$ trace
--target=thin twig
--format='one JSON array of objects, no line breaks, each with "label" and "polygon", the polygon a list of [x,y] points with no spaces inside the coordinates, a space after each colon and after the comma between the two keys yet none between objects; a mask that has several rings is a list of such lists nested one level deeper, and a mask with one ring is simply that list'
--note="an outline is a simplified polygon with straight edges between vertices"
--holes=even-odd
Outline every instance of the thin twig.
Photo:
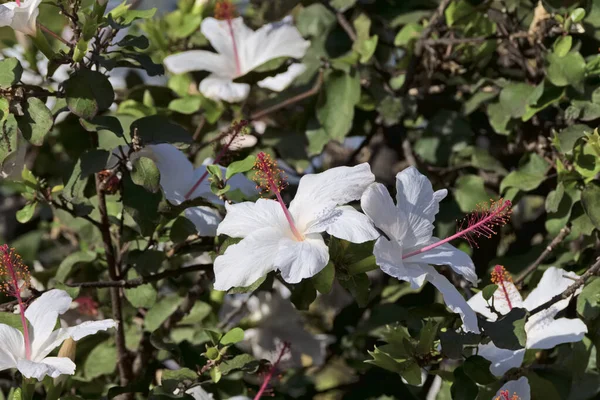
[{"label": "thin twig", "polygon": [[159,281],[166,278],[180,276],[187,273],[205,270],[213,266],[211,264],[201,264],[172,270],[169,270],[159,273],[147,276],[142,276],[132,279],[127,280],[107,281],[86,282],[72,283],[66,283],[67,286],[72,287],[95,288],[134,288],[146,284]]},{"label": "thin twig", "polygon": [[319,92],[323,82],[324,74],[324,70],[320,69],[317,80],[312,88],[305,92],[284,101],[273,106],[267,108],[263,110],[251,114],[250,119],[255,120],[259,119],[267,115],[280,109],[288,106],[298,102],[302,100],[317,94]]},{"label": "thin twig", "polygon": [[50,29],[43,25],[38,22],[37,25],[41,30],[47,33],[54,38],[58,40],[64,44],[70,47],[74,46],[74,44],[66,40],[59,35],[52,31]]},{"label": "thin twig", "polygon": [[564,226],[559,233],[551,242],[534,262],[527,267],[514,281],[515,286],[521,285],[525,279],[539,267],[539,266],[550,254],[569,234],[571,230],[568,226]]},{"label": "thin twig", "polygon": [[587,280],[596,275],[600,275],[600,256],[593,265],[571,285],[564,291],[562,293],[555,296],[548,301],[532,310],[531,310],[529,314],[532,315],[540,312],[547,309],[553,305],[558,302],[569,298],[576,293],[577,290],[586,283]]},{"label": "thin twig", "polygon": [[473,44],[482,43],[486,41],[495,40],[513,40],[519,38],[526,38],[530,37],[530,33],[523,31],[525,32],[519,32],[513,33],[507,36],[505,35],[494,35],[478,37],[460,38],[446,38],[430,39],[426,39],[422,41],[423,45],[428,46],[448,46],[464,44]]}]

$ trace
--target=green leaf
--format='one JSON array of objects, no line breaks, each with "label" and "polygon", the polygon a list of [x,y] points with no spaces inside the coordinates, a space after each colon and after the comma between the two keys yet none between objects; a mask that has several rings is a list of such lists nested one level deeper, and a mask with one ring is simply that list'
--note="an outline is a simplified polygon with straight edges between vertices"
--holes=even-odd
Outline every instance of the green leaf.
[{"label": "green leaf", "polygon": [[190,115],[195,113],[201,109],[202,103],[202,98],[199,96],[188,96],[181,98],[172,100],[169,104],[168,109],[183,114]]},{"label": "green leaf", "polygon": [[570,15],[571,20],[575,23],[581,22],[585,17],[586,15],[586,10],[580,7],[573,10],[573,11]]},{"label": "green leaf", "polygon": [[181,148],[185,147],[192,142],[192,137],[187,130],[163,116],[149,116],[138,119],[131,126],[132,138],[136,132],[144,145],[152,144],[169,143]]},{"label": "green leaf", "polygon": [[428,321],[425,325],[421,330],[419,334],[419,341],[416,348],[417,354],[422,355],[430,354],[433,349],[435,340],[438,330],[439,324],[432,321]]},{"label": "green leaf", "polygon": [[107,341],[104,341],[92,349],[87,356],[86,360],[83,367],[83,371],[86,378],[91,380],[104,375],[110,375],[115,371],[117,363],[117,349]]},{"label": "green leaf", "polygon": [[144,320],[144,327],[147,332],[152,332],[159,328],[164,321],[177,310],[183,300],[184,299],[176,295],[172,295],[162,299],[149,309]]},{"label": "green leaf", "polygon": [[451,394],[453,400],[473,400],[478,396],[479,390],[476,384],[466,373],[464,367],[458,367],[453,371],[454,380],[451,387]]},{"label": "green leaf", "polygon": [[333,28],[336,22],[335,14],[330,11],[322,4],[316,3],[302,9],[299,14],[297,20],[297,27],[303,37],[311,37],[316,38],[326,36],[329,31]]},{"label": "green leaf", "polygon": [[143,187],[150,192],[155,193],[159,191],[160,187],[160,173],[158,168],[155,164],[154,161],[149,158],[143,157],[138,157],[133,163],[133,169],[131,172],[131,178],[134,183]]},{"label": "green leaf", "polygon": [[316,298],[317,294],[313,284],[312,284],[311,280],[304,279],[298,284],[294,285],[292,289],[292,293],[290,299],[295,306],[299,310],[307,310]]},{"label": "green leaf", "polygon": [[198,373],[188,368],[182,368],[177,370],[169,370],[167,369],[163,370],[162,377],[163,380],[174,380],[179,382],[188,380],[189,381],[196,381],[198,377]]},{"label": "green leaf", "polygon": [[61,282],[65,282],[70,275],[73,270],[73,268],[79,264],[87,264],[92,263],[96,259],[97,255],[95,252],[89,251],[80,251],[68,255],[67,257],[63,259],[59,266],[55,276],[56,281]]},{"label": "green leaf", "polygon": [[509,113],[512,118],[520,118],[526,113],[526,107],[529,103],[529,99],[536,88],[533,86],[523,83],[510,83],[504,87],[500,93],[499,100],[503,110]]},{"label": "green leaf", "polygon": [[547,171],[549,165],[547,161],[535,153],[529,155],[529,159],[522,163],[518,169],[508,174],[502,181],[500,187],[500,191],[504,193],[507,188],[513,187],[525,191],[530,191],[535,189],[545,180]]},{"label": "green leaf", "polygon": [[211,369],[209,374],[214,383],[218,383],[220,380],[222,376],[219,366],[216,366]]},{"label": "green leaf", "polygon": [[346,11],[355,5],[357,0],[331,0],[331,6],[333,7],[340,12],[344,12]]},{"label": "green leaf", "polygon": [[119,119],[113,116],[97,116],[89,121],[82,119],[79,120],[80,123],[85,130],[89,132],[100,132],[104,130],[112,132],[118,137],[123,138],[123,129],[121,123]]},{"label": "green leaf", "polygon": [[14,58],[7,58],[0,61],[0,88],[4,89],[10,87],[16,83],[20,81],[23,71],[23,69],[18,59]]},{"label": "green leaf", "polygon": [[370,36],[371,21],[366,14],[362,13],[355,19],[353,23],[357,36],[357,38],[353,45],[353,50],[360,54],[360,62],[363,64],[367,64],[375,52],[378,42],[378,35]]},{"label": "green leaf", "polygon": [[591,280],[583,289],[579,296],[577,298],[577,312],[587,320],[590,321],[595,320],[600,314],[600,278],[596,277]]},{"label": "green leaf", "polygon": [[248,354],[241,354],[223,362],[219,365],[221,373],[225,376],[232,372],[239,370],[243,371],[247,373],[253,373],[257,370],[260,365],[259,361],[252,356]]},{"label": "green leaf", "polygon": [[338,71],[333,71],[327,76],[324,89],[321,93],[320,104],[317,110],[317,117],[330,138],[337,141],[342,142],[351,129],[353,124],[354,114],[354,108],[360,99],[360,79],[357,72],[353,75],[346,74]]},{"label": "green leaf", "polygon": [[496,381],[496,378],[491,374],[490,369],[490,362],[484,358],[478,355],[474,355],[466,359],[463,365],[464,373],[475,382],[482,385],[487,385],[492,383]]},{"label": "green leaf", "polygon": [[350,292],[357,302],[360,307],[364,307],[368,304],[370,289],[370,281],[366,273],[361,273],[359,274],[353,275],[346,278],[345,279],[340,277],[339,280],[340,284]]},{"label": "green leaf", "polygon": [[399,31],[394,40],[394,45],[400,47],[408,47],[416,40],[420,37],[422,32],[424,28],[421,24],[417,23],[411,23],[406,25]]},{"label": "green leaf", "polygon": [[122,181],[124,187],[123,206],[125,212],[131,216],[139,228],[139,232],[145,236],[150,236],[154,231],[160,220],[160,215],[158,211],[159,204],[163,198],[161,192],[153,193],[149,192],[143,187],[135,184],[129,175],[125,175]]},{"label": "green leaf", "polygon": [[0,324],[4,324],[14,328],[22,332],[23,330],[23,325],[22,325],[20,316],[17,312],[17,314],[5,312],[1,312],[0,315]]},{"label": "green leaf", "polygon": [[463,175],[456,180],[456,189],[454,193],[454,196],[462,212],[470,212],[475,209],[476,205],[489,200],[490,196],[486,190],[484,184],[484,180],[480,176],[474,175]]},{"label": "green leaf", "polygon": [[491,299],[498,287],[496,284],[491,284],[489,285],[488,285],[482,289],[482,295],[485,300],[488,301]]},{"label": "green leaf", "polygon": [[576,143],[579,138],[583,137],[586,133],[590,133],[593,131],[587,125],[579,124],[574,124],[564,129],[557,134],[557,143],[561,152],[565,154],[571,154]]},{"label": "green leaf", "polygon": [[490,103],[487,108],[487,112],[489,119],[490,124],[496,133],[506,135],[507,135],[511,132],[508,129],[508,124],[511,120],[511,116],[510,112],[503,107],[501,103]]},{"label": "green leaf", "polygon": [[322,294],[326,294],[330,292],[332,288],[335,278],[335,269],[334,265],[331,261],[325,266],[326,267],[310,279],[314,287],[318,292]]},{"label": "green leaf", "polygon": [[71,76],[68,80],[64,82],[67,104],[69,110],[79,117],[86,119],[92,119],[100,112],[109,108],[114,100],[114,91],[111,84],[105,75],[97,71],[93,71],[85,69],[80,69]]},{"label": "green leaf", "polygon": [[386,96],[379,104],[377,107],[377,111],[378,111],[382,120],[384,126],[392,126],[398,124],[405,112],[405,108],[402,99],[396,97],[390,96]]},{"label": "green leaf", "polygon": [[186,240],[189,236],[197,233],[197,230],[194,224],[188,219],[184,217],[178,217],[173,224],[169,233],[169,238],[175,243],[180,243]]},{"label": "green leaf", "polygon": [[560,57],[553,53],[548,53],[547,58],[549,65],[547,69],[547,79],[553,84],[560,87],[570,85],[581,91],[583,88],[583,82],[585,75],[586,64],[584,59],[579,52],[571,52],[564,56]]},{"label": "green leaf", "polygon": [[484,331],[492,340],[497,347],[512,350],[524,349],[526,338],[524,327],[526,316],[526,310],[521,308],[513,308],[510,312],[494,322],[484,321],[480,324]]},{"label": "green leaf", "polygon": [[244,338],[244,332],[241,328],[237,327],[231,330],[224,335],[220,340],[220,344],[224,346],[226,346],[234,344],[241,342]]},{"label": "green leaf", "polygon": [[24,138],[34,145],[39,146],[43,144],[46,135],[52,127],[54,122],[52,114],[43,101],[37,98],[31,97],[27,99],[27,105],[24,111],[24,115],[17,119],[19,126]]},{"label": "green leaf", "polygon": [[557,188],[549,193],[546,199],[545,206],[547,212],[552,213],[557,212],[562,199],[564,194],[564,185],[561,181],[557,184]]},{"label": "green leaf", "polygon": [[559,57],[563,57],[568,54],[571,49],[572,45],[572,36],[568,35],[566,36],[561,36],[555,41],[554,46],[554,53]]},{"label": "green leaf", "polygon": [[35,202],[28,203],[21,209],[16,212],[16,218],[18,222],[23,224],[24,223],[28,222],[33,216],[35,212],[37,206],[37,202],[33,201]]},{"label": "green leaf", "polygon": [[[134,307],[139,308],[149,308],[153,306],[156,302],[157,296],[157,292],[151,284],[146,284],[133,288],[124,289],[125,295],[127,299]],[[138,273],[134,270],[130,270],[128,273],[128,279],[134,279],[138,277]]]},{"label": "green leaf", "polygon": [[587,184],[582,192],[581,197],[581,202],[586,213],[592,222],[596,229],[600,229],[600,183],[595,181]]},{"label": "green leaf", "polygon": [[255,164],[256,158],[254,155],[248,155],[244,160],[236,161],[232,163],[227,167],[225,175],[225,179],[228,180],[234,175],[238,173],[244,173],[251,170]]},{"label": "green leaf", "polygon": [[71,175],[63,190],[63,196],[69,201],[73,203],[81,203],[84,199],[84,190],[90,176],[105,169],[110,155],[109,151],[93,149],[84,152],[80,157],[75,165]]}]

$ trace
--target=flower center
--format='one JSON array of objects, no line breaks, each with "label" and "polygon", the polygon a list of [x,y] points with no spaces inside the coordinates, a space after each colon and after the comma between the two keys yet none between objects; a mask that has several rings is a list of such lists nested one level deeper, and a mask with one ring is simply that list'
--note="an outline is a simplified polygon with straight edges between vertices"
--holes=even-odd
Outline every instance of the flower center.
[{"label": "flower center", "polygon": [[257,184],[257,188],[263,193],[271,192],[275,195],[284,213],[292,232],[298,241],[303,241],[304,237],[298,230],[295,225],[292,217],[280,194],[282,190],[286,187],[285,177],[282,170],[277,167],[277,163],[267,154],[260,152],[257,156],[255,167],[256,173],[254,178]]},{"label": "flower center", "polygon": [[457,233],[447,238],[402,256],[402,260],[425,252],[426,252],[451,241],[455,239],[462,238],[468,241],[471,246],[477,246],[476,239],[482,236],[488,238],[496,234],[496,228],[506,224],[509,220],[512,212],[511,208],[512,204],[509,200],[500,199],[496,201],[492,201],[489,205],[485,203],[477,206],[474,212],[463,219],[460,223],[459,229]]},{"label": "flower center", "polygon": [[493,270],[491,274],[491,282],[499,286],[510,310],[512,310],[513,306],[511,302],[507,287],[505,282],[512,282],[512,278],[508,272],[506,271],[504,267],[500,265],[496,265]]},{"label": "flower center", "polygon": [[215,7],[215,18],[227,21],[229,33],[232,43],[233,50],[236,67],[236,75],[241,77],[242,73],[240,59],[235,36],[232,22],[235,12],[235,6],[228,0],[222,0],[217,3]]},{"label": "flower center", "polygon": [[[14,296],[17,300],[23,328],[23,333],[27,360],[31,360],[31,346],[28,328],[28,324],[25,315],[25,307],[20,293],[23,288],[29,286],[30,280],[30,274],[27,266],[24,265],[20,257],[13,248],[10,248],[5,244],[0,247],[0,275],[3,279],[4,283],[0,285],[0,290],[11,296]],[[20,287],[19,281],[23,282]]]},{"label": "flower center", "polygon": [[[245,120],[241,120],[240,122],[234,123],[232,125],[225,133],[229,138],[228,140],[219,152],[215,158],[213,164],[219,164],[236,139],[242,134],[243,134],[245,129],[249,122]],[[194,192],[201,184],[205,180],[208,175],[208,168],[201,176],[198,180],[192,187],[185,195],[185,200],[189,200]],[[221,137],[219,135],[219,140]]]},{"label": "flower center", "polygon": [[499,393],[501,394],[494,399],[495,400],[520,400],[520,395],[519,397],[515,391],[511,396],[508,390],[503,390]]}]

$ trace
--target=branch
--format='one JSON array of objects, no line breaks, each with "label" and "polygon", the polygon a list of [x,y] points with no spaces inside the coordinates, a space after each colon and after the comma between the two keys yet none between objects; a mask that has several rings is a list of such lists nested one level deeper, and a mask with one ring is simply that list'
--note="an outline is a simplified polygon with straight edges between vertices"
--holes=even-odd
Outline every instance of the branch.
[{"label": "branch", "polygon": [[550,254],[569,234],[572,230],[567,226],[562,228],[558,235],[557,235],[540,255],[537,259],[524,270],[517,278],[514,282],[515,285],[521,285],[525,279],[539,267],[539,266]]},{"label": "branch", "polygon": [[212,267],[212,264],[201,264],[194,266],[169,270],[159,273],[147,276],[142,276],[132,279],[127,280],[107,281],[86,282],[74,283],[66,283],[67,286],[71,287],[94,288],[134,288],[146,284],[159,281],[166,278],[179,276],[191,272],[202,271]]},{"label": "branch", "polygon": [[576,293],[577,290],[586,283],[586,281],[595,275],[600,275],[600,256],[596,261],[596,263],[589,268],[585,273],[563,292],[555,296],[545,303],[541,305],[530,311],[530,316],[537,313],[547,309],[553,305],[558,302],[569,298]]},{"label": "branch", "polygon": [[464,44],[473,44],[482,43],[486,41],[493,40],[513,40],[519,38],[526,38],[530,37],[530,33],[523,31],[525,32],[518,32],[508,35],[495,35],[478,37],[462,38],[450,38],[428,39],[422,40],[423,45],[436,46],[448,46]]},{"label": "branch", "polygon": [[282,108],[286,107],[302,100],[317,94],[319,92],[323,82],[324,76],[324,70],[320,69],[317,81],[316,81],[314,86],[309,90],[275,105],[260,111],[254,112],[250,117],[251,120],[256,120],[261,118]]}]

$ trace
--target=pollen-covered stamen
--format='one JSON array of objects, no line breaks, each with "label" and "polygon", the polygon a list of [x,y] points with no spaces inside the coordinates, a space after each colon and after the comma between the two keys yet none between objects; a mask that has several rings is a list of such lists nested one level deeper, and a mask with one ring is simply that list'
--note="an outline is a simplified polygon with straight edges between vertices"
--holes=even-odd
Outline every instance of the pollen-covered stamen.
[{"label": "pollen-covered stamen", "polygon": [[513,396],[511,396],[509,391],[507,390],[503,390],[499,393],[501,394],[494,399],[495,400],[520,400],[520,396],[518,396],[516,392],[511,395]]},{"label": "pollen-covered stamen", "polygon": [[291,347],[290,343],[285,342],[282,347],[279,353],[277,360],[272,365],[264,379],[264,380],[259,390],[253,400],[259,400],[263,395],[270,394],[268,388],[269,384],[278,368],[284,356],[289,352]]},{"label": "pollen-covered stamen", "polygon": [[281,196],[281,191],[287,186],[286,178],[281,170],[277,167],[277,163],[267,154],[260,152],[257,156],[256,162],[254,167],[256,171],[254,179],[257,184],[257,189],[264,193],[270,192],[274,194],[282,208],[292,232],[298,241],[304,240],[304,236],[299,232],[295,225],[291,215]]},{"label": "pollen-covered stamen", "polygon": [[[219,164],[238,136],[244,133],[245,129],[249,122],[246,120],[241,120],[241,121],[233,123],[231,127],[227,132],[229,138],[215,158],[213,164]],[[194,192],[208,176],[208,168],[201,176],[198,180],[192,187],[185,195],[185,200],[189,200]]]},{"label": "pollen-covered stamen", "polygon": [[233,28],[232,20],[235,14],[235,7],[230,0],[221,0],[216,4],[215,9],[215,18],[218,19],[227,21],[229,33],[232,41],[233,50],[236,66],[236,73],[238,76],[242,74],[240,59],[235,36]]},{"label": "pollen-covered stamen", "polygon": [[17,254],[14,249],[5,244],[0,247],[0,276],[3,282],[0,286],[0,290],[11,296],[14,296],[17,300],[22,323],[26,354],[26,359],[31,359],[31,344],[28,329],[28,324],[25,315],[25,306],[21,297],[21,290],[30,285],[30,274],[27,266],[23,264],[20,255]]},{"label": "pollen-covered stamen", "polygon": [[501,289],[510,310],[513,308],[507,286],[504,282],[508,282],[512,283],[512,278],[509,273],[505,270],[504,266],[496,265],[493,270],[491,274],[491,279],[492,283],[496,284]]},{"label": "pollen-covered stamen", "polygon": [[457,233],[447,238],[402,256],[403,260],[404,259],[426,252],[451,241],[455,239],[462,238],[466,240],[472,245],[476,245],[475,239],[483,236],[489,238],[496,233],[496,229],[509,221],[512,212],[511,208],[512,204],[509,200],[500,199],[496,201],[491,201],[490,205],[486,204],[478,205],[475,211],[471,214],[463,219]]}]

